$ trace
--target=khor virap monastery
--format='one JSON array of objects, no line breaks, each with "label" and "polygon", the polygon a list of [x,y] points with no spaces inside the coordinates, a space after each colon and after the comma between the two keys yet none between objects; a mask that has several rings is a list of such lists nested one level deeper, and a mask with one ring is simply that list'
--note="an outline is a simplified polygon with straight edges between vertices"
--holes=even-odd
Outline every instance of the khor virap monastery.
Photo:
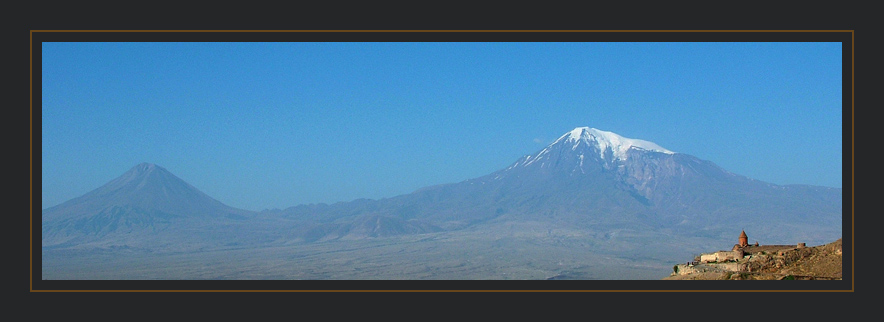
[{"label": "khor virap monastery", "polygon": [[695,258],[695,261],[683,264],[676,265],[673,269],[672,275],[684,275],[701,272],[727,271],[734,272],[751,272],[752,270],[748,262],[753,256],[764,254],[773,254],[782,256],[787,251],[805,247],[805,243],[799,243],[796,245],[759,245],[757,241],[751,245],[748,242],[748,237],[745,231],[741,231],[738,241],[730,251],[720,251],[712,253],[704,253]]}]

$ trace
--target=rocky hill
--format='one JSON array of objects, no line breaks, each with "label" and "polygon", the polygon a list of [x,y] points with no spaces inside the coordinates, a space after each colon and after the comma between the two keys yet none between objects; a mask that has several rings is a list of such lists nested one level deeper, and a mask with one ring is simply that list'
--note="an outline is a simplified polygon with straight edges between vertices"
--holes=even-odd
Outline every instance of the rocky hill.
[{"label": "rocky hill", "polygon": [[672,275],[663,280],[785,280],[789,279],[802,280],[842,280],[842,238],[834,242],[819,246],[778,250],[774,251],[765,251],[749,255],[739,259],[722,261],[718,262],[682,264],[674,266]]}]

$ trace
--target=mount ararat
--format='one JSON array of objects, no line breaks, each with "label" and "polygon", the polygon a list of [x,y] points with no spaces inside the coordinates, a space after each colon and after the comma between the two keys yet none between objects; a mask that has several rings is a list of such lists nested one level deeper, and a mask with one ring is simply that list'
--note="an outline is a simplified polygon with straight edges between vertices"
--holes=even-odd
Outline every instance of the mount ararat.
[{"label": "mount ararat", "polygon": [[[775,185],[731,173],[712,163],[687,154],[673,152],[648,141],[622,137],[614,133],[582,126],[566,133],[540,151],[525,156],[503,169],[475,179],[423,188],[412,193],[378,200],[361,199],[333,204],[313,204],[256,212],[233,208],[210,197],[158,165],[143,163],[90,193],[42,211],[42,244],[45,258],[62,251],[114,251],[172,253],[277,247],[312,247],[326,243],[361,243],[385,240],[450,240],[467,236],[488,245],[505,240],[518,240],[538,246],[568,247],[561,253],[586,252],[632,261],[657,259],[655,270],[715,246],[731,247],[742,229],[764,244],[823,244],[842,237],[842,189],[807,185]],[[458,256],[458,249],[451,249],[449,261],[471,261]],[[513,258],[506,262],[517,266],[526,259]]]}]

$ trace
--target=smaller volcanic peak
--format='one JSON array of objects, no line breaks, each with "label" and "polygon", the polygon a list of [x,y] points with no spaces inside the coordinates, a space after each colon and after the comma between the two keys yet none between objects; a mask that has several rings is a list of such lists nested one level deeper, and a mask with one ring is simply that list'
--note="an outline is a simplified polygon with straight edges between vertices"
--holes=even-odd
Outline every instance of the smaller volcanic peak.
[{"label": "smaller volcanic peak", "polygon": [[252,217],[252,212],[228,206],[210,197],[163,168],[152,163],[141,163],[110,182],[84,195],[42,211],[42,246],[83,245],[94,243],[98,245],[152,245],[156,242],[167,243],[164,238],[176,239],[170,244],[177,244],[186,240],[207,242],[213,239],[204,235],[198,239],[195,235],[211,222],[213,228],[208,231],[217,235],[222,227],[213,223],[238,221]]},{"label": "smaller volcanic peak", "polygon": [[111,207],[124,207],[160,212],[187,217],[209,217],[230,214],[241,214],[247,211],[230,207],[210,197],[191,185],[177,177],[163,167],[150,163],[142,163],[135,166],[117,178],[98,188],[82,196],[48,209],[44,213],[44,218],[53,218],[56,214],[66,216],[89,216]]},{"label": "smaller volcanic peak", "polygon": [[166,170],[152,163],[149,163],[145,162],[143,163],[139,164],[132,168],[132,171],[143,172],[148,172],[158,168],[161,169]]},{"label": "smaller volcanic peak", "polygon": [[162,185],[164,180],[167,183],[172,182],[173,175],[165,169],[152,163],[142,163],[135,166],[121,176],[93,192],[97,194],[102,193],[108,194],[123,189],[133,189],[138,190],[153,185]]}]

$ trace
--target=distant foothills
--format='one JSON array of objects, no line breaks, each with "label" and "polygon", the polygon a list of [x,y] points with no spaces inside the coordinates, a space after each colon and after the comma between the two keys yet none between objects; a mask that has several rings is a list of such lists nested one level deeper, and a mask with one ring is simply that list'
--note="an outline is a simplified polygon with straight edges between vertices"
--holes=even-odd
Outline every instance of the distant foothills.
[{"label": "distant foothills", "polygon": [[[234,208],[210,197],[157,164],[140,163],[116,179],[84,195],[41,211],[43,250],[122,250],[152,252],[200,251],[238,247],[295,247],[333,241],[362,241],[409,236],[438,236],[455,233],[479,236],[507,236],[529,240],[553,239],[566,244],[571,240],[581,240],[582,251],[616,255],[625,258],[685,255],[659,251],[667,247],[683,247],[685,252],[695,252],[708,245],[733,240],[733,230],[744,229],[771,243],[792,244],[796,241],[822,245],[842,237],[842,189],[807,185],[775,185],[728,172],[711,162],[686,154],[673,152],[648,141],[623,137],[614,133],[581,126],[566,133],[545,148],[521,158],[504,169],[471,180],[422,188],[412,193],[378,200],[362,199],[332,204],[313,204],[256,212]],[[671,263],[679,258],[657,258]]]}]

